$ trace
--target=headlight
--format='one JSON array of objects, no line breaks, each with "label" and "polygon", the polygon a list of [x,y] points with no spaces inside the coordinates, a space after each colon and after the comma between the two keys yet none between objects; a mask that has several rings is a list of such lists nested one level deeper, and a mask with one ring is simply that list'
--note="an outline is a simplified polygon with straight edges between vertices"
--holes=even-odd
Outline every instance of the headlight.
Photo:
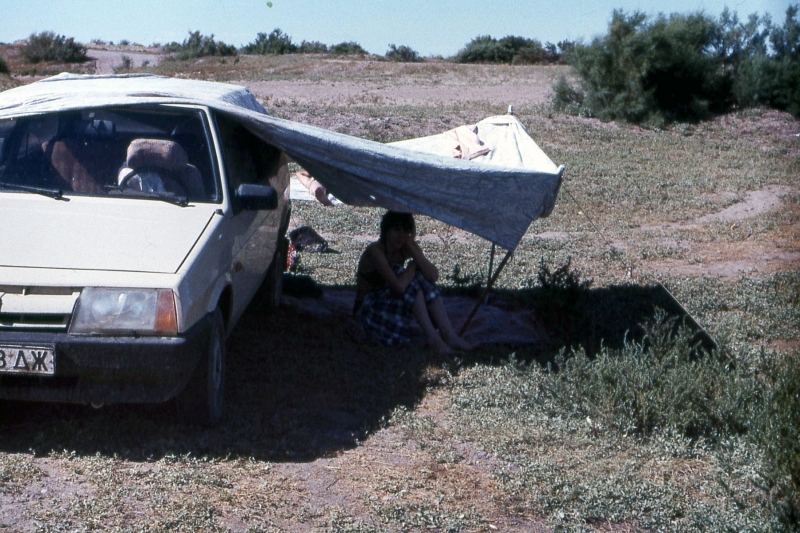
[{"label": "headlight", "polygon": [[173,291],[169,289],[128,289],[84,288],[79,298],[70,328],[70,333],[91,334],[118,334],[171,335],[177,334],[177,316]]}]

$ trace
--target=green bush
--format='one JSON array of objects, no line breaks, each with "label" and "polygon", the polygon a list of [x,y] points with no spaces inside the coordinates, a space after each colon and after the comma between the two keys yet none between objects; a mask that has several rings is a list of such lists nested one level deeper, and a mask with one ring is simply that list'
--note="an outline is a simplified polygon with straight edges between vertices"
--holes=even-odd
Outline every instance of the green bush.
[{"label": "green bush", "polygon": [[742,61],[734,87],[734,94],[739,103],[746,106],[766,106],[788,111],[796,117],[800,117],[800,85],[797,81],[800,77],[800,20],[798,20],[798,4],[787,8],[785,21],[782,27],[770,26],[768,39],[773,53],[769,55],[764,52],[747,56]]},{"label": "green bush", "polygon": [[595,358],[590,358],[582,351],[575,351],[568,356],[560,355],[556,361],[558,369],[548,386],[548,394],[576,416],[587,416],[604,426],[625,433],[647,436],[659,431],[670,430],[689,437],[714,439],[725,435],[745,433],[757,405],[758,388],[754,379],[741,365],[735,365],[713,353],[702,353],[698,357],[693,332],[659,310],[654,319],[643,326],[645,337],[639,342],[627,342],[622,350],[613,350],[603,347]]},{"label": "green bush", "polygon": [[166,51],[176,53],[178,59],[182,60],[210,56],[233,56],[237,55],[237,51],[234,45],[228,45],[221,41],[215,41],[213,33],[209,36],[204,36],[198,31],[193,32],[189,31],[189,37],[180,44],[174,42],[169,44],[164,47]]},{"label": "green bush", "polygon": [[402,45],[398,47],[394,44],[390,44],[385,56],[387,60],[399,62],[419,62],[423,61],[419,54],[408,46]]},{"label": "green bush", "polygon": [[114,74],[126,73],[131,71],[133,67],[133,61],[131,57],[123,54],[121,58],[121,63],[113,67]]},{"label": "green bush", "polygon": [[300,53],[314,53],[319,54],[328,52],[328,46],[325,44],[318,41],[312,41],[310,42],[305,40],[301,42],[298,51]]},{"label": "green bush", "polygon": [[558,47],[548,42],[546,47],[536,40],[515,36],[508,36],[498,40],[488,35],[475,38],[469,43],[455,56],[454,61],[461,63],[494,63],[517,64],[532,64],[558,61],[561,56],[560,46],[568,47],[568,42],[559,43]]},{"label": "green bush", "polygon": [[368,55],[368,53],[361,45],[356,42],[351,41],[349,42],[344,42],[331,46],[329,50],[331,54],[346,55]]},{"label": "green bush", "polygon": [[580,280],[580,273],[571,269],[571,257],[567,257],[567,263],[552,271],[544,258],[541,259],[537,276],[537,280],[540,287],[539,304],[544,311],[541,318],[544,326],[564,341],[569,342],[577,338],[576,331],[584,322],[585,314],[584,298],[593,280]]},{"label": "green bush", "polygon": [[75,42],[74,38],[69,38],[48,31],[37,34],[31,34],[26,44],[21,47],[21,53],[26,60],[32,63],[38,63],[44,61],[50,61],[68,63],[79,63],[87,60],[87,50],[85,46]]},{"label": "green bush", "polygon": [[572,115],[580,115],[584,99],[584,93],[573,87],[567,80],[565,75],[561,73],[552,87],[554,94],[553,104],[556,111],[566,113]]},{"label": "green bush", "polygon": [[269,54],[280,55],[290,53],[294,53],[298,51],[298,46],[292,43],[291,37],[281,31],[277,28],[268,34],[264,33],[258,33],[255,41],[241,48],[243,53],[250,54],[271,55]]},{"label": "green bush", "polygon": [[653,20],[639,11],[629,15],[620,10],[614,11],[607,35],[593,40],[590,45],[576,44],[565,51],[566,61],[574,66],[580,79],[579,87],[572,87],[562,78],[553,86],[555,109],[610,120],[623,120],[637,123],[648,122],[658,125],[664,122],[704,119],[712,114],[724,112],[735,106],[765,105],[786,110],[800,117],[800,70],[800,24],[797,19],[798,6],[787,8],[786,21],[782,27],[774,27],[769,18],[752,14],[745,23],[726,8],[717,21],[703,13],[660,15]]},{"label": "green bush", "polygon": [[[621,119],[633,122],[652,120],[685,120],[704,118],[711,112],[724,110],[729,103],[731,75],[719,54],[707,53],[713,46],[717,37],[715,20],[701,14],[660,16],[650,24],[645,14],[637,12],[627,16],[622,10],[615,10],[606,36],[596,39],[589,45],[576,44],[567,56],[568,62],[574,66],[582,81],[583,89],[581,113],[610,120]],[[559,100],[570,92],[556,92],[556,107],[564,108],[572,102]]]}]

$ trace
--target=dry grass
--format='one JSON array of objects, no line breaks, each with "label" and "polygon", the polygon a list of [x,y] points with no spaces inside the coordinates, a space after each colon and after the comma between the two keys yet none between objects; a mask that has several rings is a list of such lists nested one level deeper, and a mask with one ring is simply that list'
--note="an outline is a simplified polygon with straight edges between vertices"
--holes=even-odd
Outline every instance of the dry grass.
[{"label": "dry grass", "polygon": [[[203,430],[177,425],[163,406],[112,406],[96,412],[85,407],[9,404],[0,427],[0,530],[21,531],[495,531],[690,531],[765,531],[776,525],[764,492],[760,488],[762,455],[739,436],[696,442],[666,429],[648,438],[621,434],[602,421],[572,416],[573,409],[544,394],[549,377],[534,361],[550,361],[565,346],[624,348],[624,335],[652,316],[653,303],[666,304],[652,283],[661,279],[711,334],[742,362],[754,363],[782,356],[773,346],[798,346],[800,280],[799,122],[779,112],[742,112],[706,123],[655,131],[551,114],[546,102],[550,84],[561,67],[503,67],[455,65],[439,62],[405,65],[367,60],[328,60],[318,57],[246,57],[163,62],[148,71],[247,84],[274,115],[382,141],[426,135],[503,112],[511,102],[528,130],[555,162],[567,164],[569,177],[552,217],[535,223],[499,281],[498,295],[515,305],[542,306],[535,280],[541,259],[556,267],[572,257],[572,267],[594,282],[582,299],[582,324],[564,323],[551,344],[528,346],[487,346],[461,359],[445,360],[418,348],[391,350],[355,343],[342,326],[341,317],[319,317],[286,307],[275,315],[253,306],[231,336],[229,415],[217,429]],[[377,234],[378,210],[295,205],[293,224],[312,224],[339,254],[303,254],[300,268],[326,290],[350,285],[364,237]],[[418,224],[425,248],[446,276],[457,269],[464,279],[484,280],[489,244],[422,216]],[[731,219],[716,215],[738,204],[754,207]],[[768,207],[752,199],[765,191],[774,193]],[[447,291],[466,290],[450,280]]]}]

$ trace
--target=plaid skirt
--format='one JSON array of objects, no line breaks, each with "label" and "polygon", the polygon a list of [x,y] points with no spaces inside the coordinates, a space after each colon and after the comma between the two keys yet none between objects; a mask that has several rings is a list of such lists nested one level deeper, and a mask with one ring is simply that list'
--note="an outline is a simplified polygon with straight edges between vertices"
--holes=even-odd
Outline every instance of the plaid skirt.
[{"label": "plaid skirt", "polygon": [[[426,303],[431,301],[440,295],[441,291],[437,286],[424,278],[421,273],[417,272],[414,278],[402,295],[396,294],[387,286],[374,289],[366,294],[362,303],[354,315],[372,336],[381,342],[390,345],[396,345],[408,343],[412,341],[414,334],[412,327],[413,315],[412,308],[417,296],[418,291],[421,290]],[[398,277],[404,271],[404,267],[400,265],[391,265]]]}]

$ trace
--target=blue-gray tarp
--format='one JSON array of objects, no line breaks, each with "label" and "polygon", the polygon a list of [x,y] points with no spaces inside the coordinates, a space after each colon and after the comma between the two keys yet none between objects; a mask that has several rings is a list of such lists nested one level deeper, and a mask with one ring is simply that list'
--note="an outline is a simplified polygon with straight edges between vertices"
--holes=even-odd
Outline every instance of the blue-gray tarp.
[{"label": "blue-gray tarp", "polygon": [[514,250],[533,220],[551,214],[562,180],[563,167],[557,167],[545,157],[538,162],[511,165],[496,161],[463,160],[425,148],[423,144],[414,145],[414,140],[388,145],[358,138],[270,116],[247,89],[234,85],[148,75],[86,76],[64,74],[0,93],[0,119],[65,110],[137,104],[195,104],[204,105],[231,116],[264,140],[283,150],[307,170],[335,196],[344,203],[357,206],[371,206],[424,214],[480,236],[507,249]]}]

